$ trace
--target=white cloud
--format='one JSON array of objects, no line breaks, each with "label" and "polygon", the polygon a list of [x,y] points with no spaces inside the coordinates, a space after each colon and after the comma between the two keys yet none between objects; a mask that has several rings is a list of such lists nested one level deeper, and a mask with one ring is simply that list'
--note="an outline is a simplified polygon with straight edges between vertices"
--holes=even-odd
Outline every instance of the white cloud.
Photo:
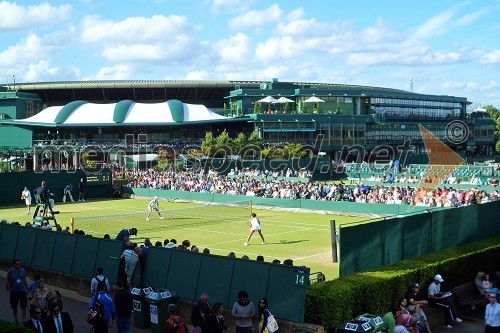
[{"label": "white cloud", "polygon": [[57,77],[60,73],[60,69],[57,67],[51,67],[49,62],[42,60],[35,64],[30,64],[26,71],[23,75],[23,79],[27,82],[34,82],[45,79]]},{"label": "white cloud", "polygon": [[121,63],[126,62],[161,61],[185,61],[193,57],[192,55],[203,50],[202,45],[188,34],[192,29],[186,17],[174,15],[170,16],[157,15],[150,18],[140,17],[132,17],[119,21],[104,20],[97,16],[88,16],[83,19],[81,39],[84,44],[89,44],[101,49],[100,54],[107,60]]},{"label": "white cloud", "polygon": [[188,72],[185,78],[187,80],[207,80],[212,79],[211,75],[212,74],[204,70],[196,70],[198,71],[194,71]]},{"label": "white cloud", "polygon": [[255,0],[206,0],[204,3],[210,7],[210,13],[217,15],[222,13],[227,14],[227,13],[244,12],[248,10],[252,5]]},{"label": "white cloud", "polygon": [[45,57],[49,54],[49,48],[42,44],[44,39],[35,34],[31,34],[18,43],[9,47],[0,53],[0,63],[2,67],[12,67],[14,68],[18,66],[28,65],[31,63],[36,63]]},{"label": "white cloud", "polygon": [[63,21],[68,20],[71,12],[71,6],[67,4],[63,4],[58,7],[53,6],[46,2],[37,5],[29,6],[22,6],[6,1],[2,1],[0,4],[0,31],[11,30],[16,30],[36,28],[51,26]]},{"label": "white cloud", "polygon": [[431,36],[437,35],[441,35],[449,29],[452,24],[453,18],[457,12],[464,4],[460,4],[449,8],[432,17],[425,22],[419,27],[417,28],[416,33],[416,38],[425,38]]},{"label": "white cloud", "polygon": [[254,53],[253,51],[250,38],[246,35],[242,33],[238,33],[225,39],[220,40],[213,44],[213,50],[218,55],[217,64],[217,72],[232,71],[237,67],[238,68],[250,66],[251,59],[247,56]]},{"label": "white cloud", "polygon": [[274,4],[269,7],[265,9],[261,10],[254,10],[246,12],[229,20],[229,27],[233,30],[250,28],[255,27],[260,27],[272,23],[276,22],[283,18],[284,13],[282,9],[276,4]]},{"label": "white cloud", "polygon": [[140,17],[130,17],[116,22],[102,19],[98,16],[93,15],[84,17],[82,24],[82,29],[81,38],[83,43],[94,44],[121,44],[147,42],[155,43],[159,40],[172,40],[176,38],[180,35],[184,35],[186,31],[189,31],[190,24],[185,16],[172,15],[167,17],[162,15],[156,15],[150,18]]},{"label": "white cloud", "polygon": [[[93,79],[102,80],[110,80],[131,79],[132,77],[132,71],[130,67],[126,65],[114,65],[116,66],[108,67],[104,67],[99,69],[99,70]],[[93,78],[89,78],[87,79],[91,79]]]},{"label": "white cloud", "polygon": [[480,57],[479,62],[483,64],[500,64],[500,50],[494,50],[494,51],[486,53]]},{"label": "white cloud", "polygon": [[266,42],[258,44],[255,51],[255,58],[265,63],[273,62],[278,61],[296,56],[301,53],[300,51],[300,47],[294,44],[293,40],[289,35],[284,37],[276,38],[269,38]]},{"label": "white cloud", "polygon": [[466,26],[471,24],[484,17],[485,16],[490,14],[499,8],[500,8],[500,4],[498,2],[495,4],[493,4],[475,11],[467,14],[457,19],[454,23],[455,26]]}]

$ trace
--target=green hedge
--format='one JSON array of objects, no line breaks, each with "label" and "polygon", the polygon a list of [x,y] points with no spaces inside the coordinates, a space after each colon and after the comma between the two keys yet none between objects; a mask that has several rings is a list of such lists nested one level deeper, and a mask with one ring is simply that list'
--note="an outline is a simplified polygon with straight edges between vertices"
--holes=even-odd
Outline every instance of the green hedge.
[{"label": "green hedge", "polygon": [[495,272],[500,270],[500,235],[480,241],[459,246],[443,251],[403,261],[399,263],[381,268],[375,271],[360,273],[330,281],[314,284],[310,286],[306,295],[305,322],[323,325],[327,328],[332,328],[363,313],[380,314],[386,313],[408,290],[413,282],[419,282],[422,286],[422,292],[426,293],[428,284],[432,282],[433,276],[438,273],[443,275],[445,280],[443,286],[444,290],[448,290],[455,286],[475,279],[477,271]]},{"label": "green hedge", "polygon": [[0,320],[0,333],[28,333],[32,332],[30,329],[26,328],[20,324],[13,323]]}]

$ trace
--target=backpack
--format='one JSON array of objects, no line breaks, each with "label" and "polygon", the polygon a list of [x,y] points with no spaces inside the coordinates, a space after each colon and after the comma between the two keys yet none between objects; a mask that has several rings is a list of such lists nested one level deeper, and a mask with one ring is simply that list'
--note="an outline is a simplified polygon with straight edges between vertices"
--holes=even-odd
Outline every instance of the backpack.
[{"label": "backpack", "polygon": [[99,324],[103,319],[103,313],[104,307],[102,303],[98,300],[97,293],[94,297],[94,302],[93,306],[89,308],[87,315],[87,321],[89,324],[94,326]]},{"label": "backpack", "polygon": [[[96,281],[99,283],[99,282],[103,282],[104,283],[106,287],[105,292],[108,292],[107,285],[105,282],[107,281],[107,277],[103,276],[103,279],[101,280],[95,276]],[[97,294],[97,291],[96,292]]]},{"label": "backpack", "polygon": [[170,333],[189,333],[188,329],[186,325],[179,316],[174,316],[176,317],[170,317],[167,321],[167,325],[171,327]]}]

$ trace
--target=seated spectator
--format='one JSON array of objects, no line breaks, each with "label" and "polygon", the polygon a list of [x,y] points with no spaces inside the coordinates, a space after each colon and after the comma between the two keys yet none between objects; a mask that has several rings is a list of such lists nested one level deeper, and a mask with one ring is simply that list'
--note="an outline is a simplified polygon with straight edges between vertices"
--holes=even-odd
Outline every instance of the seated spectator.
[{"label": "seated spectator", "polygon": [[396,325],[396,319],[401,315],[401,311],[399,307],[394,307],[388,312],[382,316],[382,324],[379,328],[388,332],[405,333],[409,333],[407,329],[404,326],[400,325]]},{"label": "seated spectator", "polygon": [[491,281],[490,280],[490,275],[487,273],[485,273],[482,278],[482,285],[485,296],[489,293],[489,291],[493,286]]},{"label": "seated spectator", "polygon": [[419,330],[423,332],[431,332],[431,330],[428,322],[427,317],[423,309],[425,307],[428,305],[428,302],[423,294],[420,290],[420,285],[415,282],[410,290],[406,295],[407,307],[406,307],[410,314],[414,314],[417,320],[420,321]]},{"label": "seated spectator", "polygon": [[412,316],[407,309],[407,299],[404,297],[399,300],[399,303],[401,311],[401,312],[400,316],[396,318],[395,323],[396,325],[405,327],[409,332],[417,333],[421,333],[418,325],[417,324],[418,320],[416,316]]},{"label": "seated spectator", "polygon": [[434,276],[434,281],[429,285],[428,290],[429,304],[432,306],[442,310],[444,317],[444,326],[447,328],[452,328],[452,322],[461,323],[462,321],[456,314],[452,305],[448,300],[449,293],[445,293],[440,291],[441,283],[445,281],[440,274]]},{"label": "seated spectator", "polygon": [[481,296],[484,296],[485,294],[483,286],[483,277],[485,274],[484,272],[480,271],[476,274],[475,280],[474,278],[474,283],[478,291]]}]

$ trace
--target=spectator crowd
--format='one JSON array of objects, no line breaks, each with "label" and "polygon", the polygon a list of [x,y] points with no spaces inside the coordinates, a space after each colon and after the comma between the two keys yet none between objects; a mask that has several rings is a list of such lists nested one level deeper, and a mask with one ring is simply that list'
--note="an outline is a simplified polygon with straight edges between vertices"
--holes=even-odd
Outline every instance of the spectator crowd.
[{"label": "spectator crowd", "polygon": [[[485,190],[480,190],[476,188],[468,189],[457,189],[453,187],[453,183],[446,182],[433,189],[429,187],[418,187],[396,185],[392,174],[387,177],[383,176],[380,179],[384,185],[373,185],[361,184],[347,185],[342,182],[336,183],[330,183],[319,181],[302,181],[302,177],[311,176],[306,172],[295,172],[289,169],[277,172],[254,170],[233,170],[227,175],[222,175],[211,169],[205,174],[202,169],[193,169],[182,171],[160,171],[152,169],[144,170],[135,169],[125,172],[125,176],[130,180],[128,187],[184,191],[203,193],[211,193],[263,197],[277,199],[296,199],[330,201],[345,201],[363,203],[394,204],[402,204],[435,207],[457,207],[494,201],[500,198],[499,192],[495,188],[489,193]],[[420,182],[416,176],[396,176],[399,180],[414,184]],[[373,176],[373,180],[377,182],[377,177]]]}]

